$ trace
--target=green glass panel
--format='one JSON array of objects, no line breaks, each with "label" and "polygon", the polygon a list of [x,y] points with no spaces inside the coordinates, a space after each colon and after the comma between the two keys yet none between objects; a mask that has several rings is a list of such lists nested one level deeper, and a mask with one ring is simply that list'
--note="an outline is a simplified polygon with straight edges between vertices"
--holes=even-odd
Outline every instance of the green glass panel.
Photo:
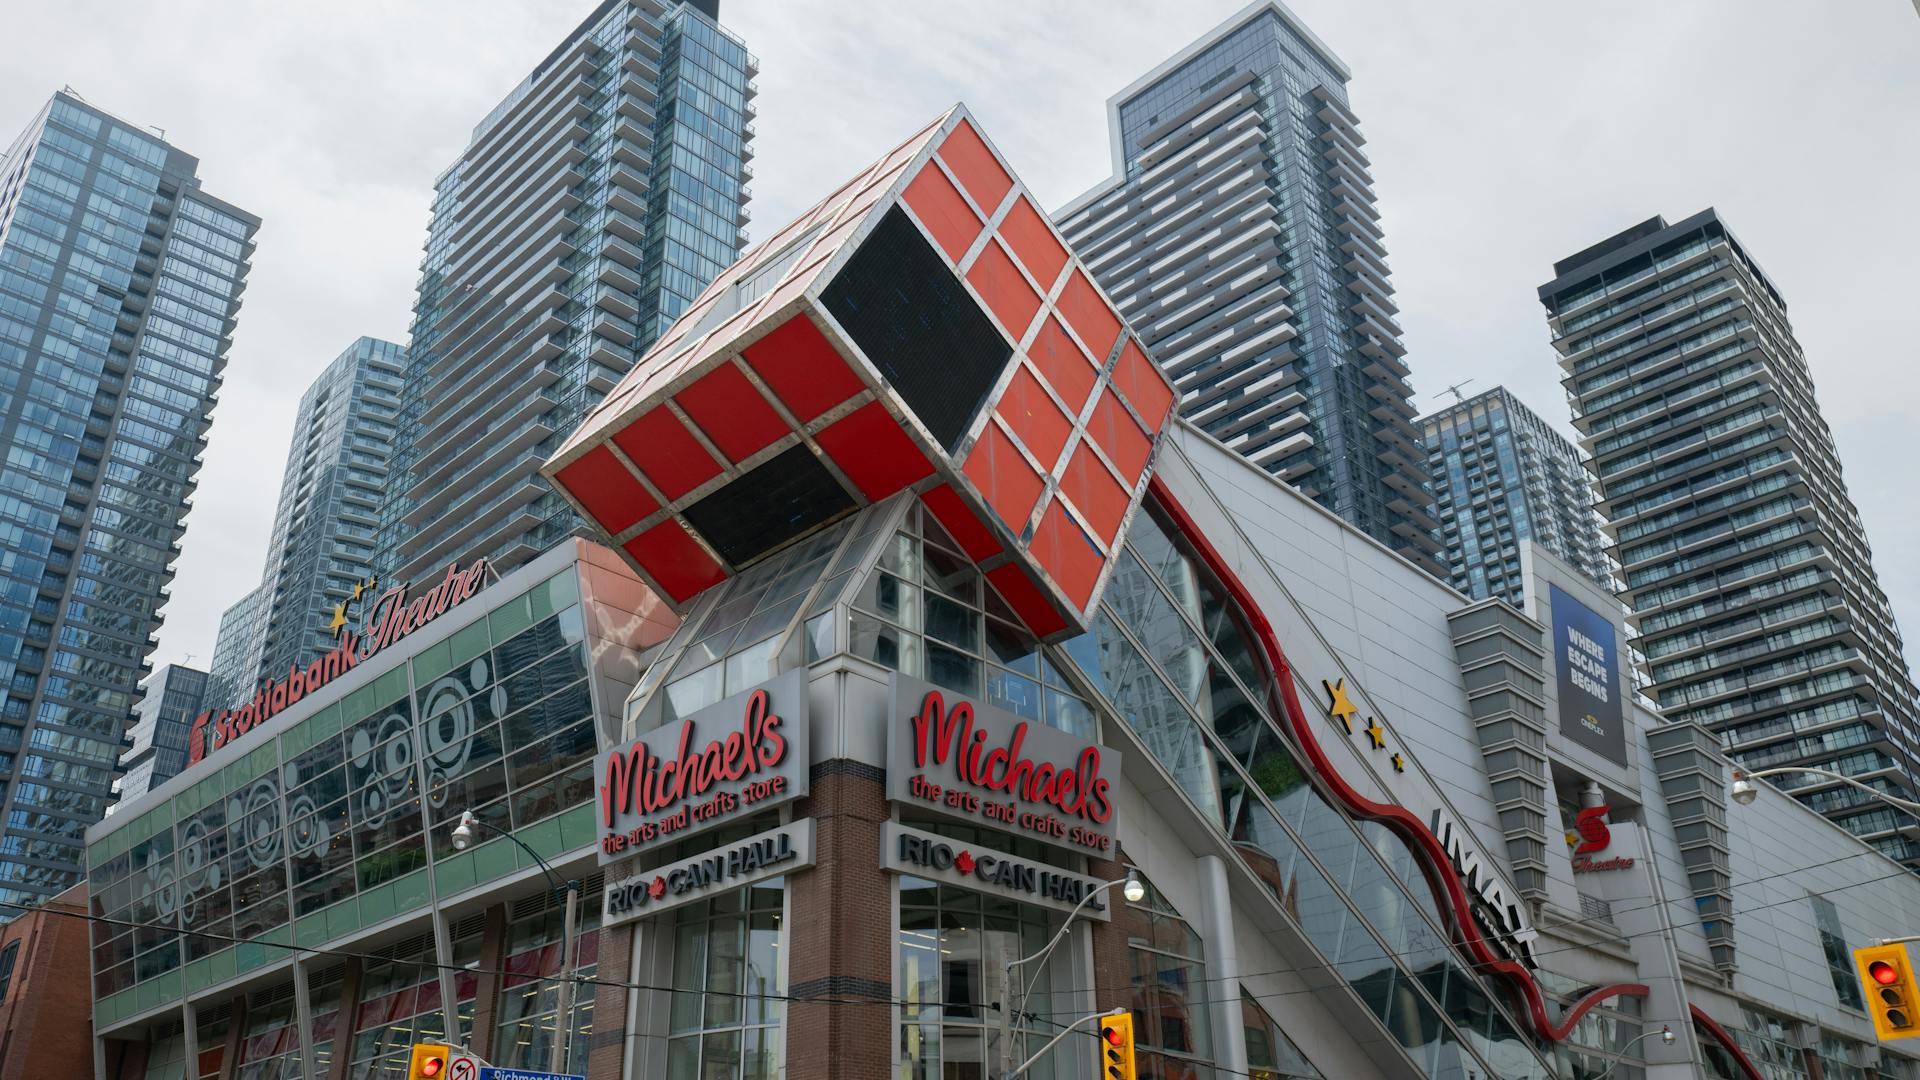
[{"label": "green glass panel", "polygon": [[236,960],[234,948],[229,947],[209,956],[212,983],[218,983],[232,977],[236,974]]},{"label": "green glass panel", "polygon": [[300,918],[295,924],[295,943],[304,947],[312,947],[320,945],[328,940],[327,914],[323,911]]},{"label": "green glass panel", "polygon": [[310,717],[305,726],[309,729],[310,740],[309,745],[314,745],[327,737],[338,733],[342,728],[342,713],[340,703],[335,702]]},{"label": "green glass panel", "polygon": [[481,619],[453,634],[446,642],[449,652],[449,671],[488,651],[492,647],[487,620]]},{"label": "green glass panel", "polygon": [[411,660],[415,682],[421,684],[427,683],[450,670],[453,666],[449,641],[442,641],[424,650]]},{"label": "green glass panel", "polygon": [[362,892],[359,899],[361,925],[373,925],[392,917],[396,912],[396,908],[391,885],[385,885]]},{"label": "green glass panel", "polygon": [[409,911],[424,907],[430,903],[429,889],[426,871],[420,870],[397,879],[390,884],[397,909],[404,911]]},{"label": "green glass panel", "polygon": [[410,688],[406,666],[402,664],[380,676],[376,682],[377,692],[376,706],[386,704],[407,696],[410,692]]},{"label": "green glass panel", "polygon": [[357,902],[350,898],[326,909],[330,937],[342,937],[357,931],[360,925]]},{"label": "green glass panel", "polygon": [[[518,830],[518,835],[528,846],[544,857],[550,858],[558,854],[563,849],[558,817],[556,816]],[[528,857],[525,861],[531,864],[532,860]]]},{"label": "green glass panel", "polygon": [[267,949],[257,942],[241,942],[234,947],[236,968],[241,971],[246,971],[265,964],[267,957]]},{"label": "green glass panel", "polygon": [[528,596],[523,594],[489,614],[488,621],[493,640],[502,642],[533,624],[533,618]]},{"label": "green glass panel", "polygon": [[434,867],[434,880],[437,890],[443,895],[457,892],[476,885],[475,872],[475,853],[461,853],[444,859]]},{"label": "green glass panel", "polygon": [[507,875],[519,868],[518,849],[507,840],[497,839],[472,849],[475,857],[474,870],[476,882],[485,882]]},{"label": "green glass panel", "polygon": [[546,581],[545,587],[552,610],[558,611],[580,601],[579,573],[577,567],[570,567]]},{"label": "green glass panel", "polygon": [[564,846],[568,849],[594,845],[597,841],[595,807],[591,804],[583,804],[561,814],[558,819]]}]

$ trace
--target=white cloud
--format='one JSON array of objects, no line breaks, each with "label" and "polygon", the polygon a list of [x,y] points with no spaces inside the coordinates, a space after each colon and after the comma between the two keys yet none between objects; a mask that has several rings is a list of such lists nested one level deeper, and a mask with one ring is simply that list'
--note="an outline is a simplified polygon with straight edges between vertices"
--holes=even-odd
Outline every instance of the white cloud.
[{"label": "white cloud", "polygon": [[[1476,390],[1502,382],[1560,424],[1567,415],[1535,290],[1555,260],[1657,212],[1674,219],[1716,205],[1786,295],[1896,612],[1920,621],[1920,515],[1910,470],[1920,418],[1910,328],[1920,236],[1913,177],[1920,176],[1920,80],[1914,15],[1901,3],[1800,4],[1785,0],[1587,5],[1299,0],[1294,9],[1354,70],[1351,94],[1372,158],[1416,385],[1427,393],[1470,377]],[[156,660],[208,659],[220,610],[251,587],[261,562],[298,395],[327,362],[360,333],[404,341],[434,176],[456,156],[471,129],[592,6],[501,0],[273,7],[209,0],[169,5],[165,18],[129,18],[125,5],[89,1],[18,8],[8,18],[16,48],[0,73],[0,129],[11,133],[62,83],[134,122],[156,124],[201,161],[205,187],[266,219]],[[726,0],[722,17],[761,59],[753,232],[764,235],[955,100],[964,100],[1049,209],[1107,175],[1105,98],[1240,7],[1240,1],[928,4],[880,0]]]}]

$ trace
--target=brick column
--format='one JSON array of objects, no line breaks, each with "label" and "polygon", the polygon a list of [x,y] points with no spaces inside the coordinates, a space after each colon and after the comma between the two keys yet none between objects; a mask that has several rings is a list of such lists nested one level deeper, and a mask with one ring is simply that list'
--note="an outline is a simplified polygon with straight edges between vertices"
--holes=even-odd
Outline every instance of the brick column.
[{"label": "brick column", "polygon": [[501,976],[506,960],[507,908],[505,904],[494,904],[486,909],[481,950],[477,965],[475,1009],[472,1033],[472,1047],[483,1060],[490,1060],[494,1041]]},{"label": "brick column", "polygon": [[339,1006],[336,1017],[332,1057],[329,1067],[327,1080],[346,1080],[352,1055],[352,1047],[357,1031],[362,979],[362,963],[358,957],[350,956],[345,961]]},{"label": "brick column", "polygon": [[893,998],[893,925],[890,877],[879,872],[881,824],[889,818],[882,768],[849,759],[834,759],[813,765],[810,797],[800,802],[794,816],[812,816],[816,822],[816,867],[789,877],[789,1002],[786,1025],[786,1080],[885,1080],[890,1074],[895,1042],[891,1010],[885,1006],[808,1003],[807,998],[885,1002]]},{"label": "brick column", "polygon": [[[622,1077],[627,1046],[628,988],[603,982],[594,988],[594,1026],[589,1042],[589,1056],[585,1072],[588,1080],[618,1080]],[[612,982],[626,982],[630,971],[632,945],[637,924],[629,922],[617,926],[601,929],[597,965],[598,978]]]},{"label": "brick column", "polygon": [[[1105,922],[1090,920],[1096,1010],[1103,1012],[1132,1005],[1130,966],[1128,952],[1129,925],[1128,904],[1115,887],[1109,906],[1114,918]],[[1108,861],[1089,858],[1087,874],[1102,880],[1113,880],[1124,877],[1129,867],[1122,861]]]}]

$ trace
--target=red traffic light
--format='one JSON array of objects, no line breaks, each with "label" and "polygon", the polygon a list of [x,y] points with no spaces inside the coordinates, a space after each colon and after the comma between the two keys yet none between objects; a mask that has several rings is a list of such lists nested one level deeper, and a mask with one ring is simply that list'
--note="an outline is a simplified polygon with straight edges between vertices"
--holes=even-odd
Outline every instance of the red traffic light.
[{"label": "red traffic light", "polygon": [[1897,968],[1893,965],[1883,961],[1874,961],[1869,966],[1869,973],[1874,980],[1882,985],[1890,985],[1899,980],[1900,976]]},{"label": "red traffic light", "polygon": [[1105,1040],[1111,1045],[1117,1047],[1123,1045],[1124,1041],[1124,1037],[1120,1031],[1116,1028],[1108,1027],[1103,1032]]},{"label": "red traffic light", "polygon": [[419,1070],[421,1075],[428,1078],[438,1077],[444,1067],[444,1060],[439,1057],[429,1057],[422,1062]]}]

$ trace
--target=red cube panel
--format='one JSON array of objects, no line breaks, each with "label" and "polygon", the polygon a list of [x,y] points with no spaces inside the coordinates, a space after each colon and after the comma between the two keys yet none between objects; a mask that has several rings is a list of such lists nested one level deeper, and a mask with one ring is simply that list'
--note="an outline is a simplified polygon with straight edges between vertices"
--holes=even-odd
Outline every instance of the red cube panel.
[{"label": "red cube panel", "polygon": [[613,441],[641,470],[667,499],[677,499],[718,474],[722,468],[669,409],[660,405],[612,436]]},{"label": "red cube panel", "polygon": [[675,602],[685,602],[728,576],[723,567],[712,558],[676,520],[667,520],[628,541],[623,547]]},{"label": "red cube panel", "polygon": [[822,449],[869,500],[878,501],[931,474],[933,467],[894,417],[878,402],[871,402],[819,432],[816,439]]},{"label": "red cube panel", "polygon": [[659,504],[625,466],[605,446],[597,446],[555,475],[558,482],[578,495],[592,517],[611,535],[617,535],[658,509]]},{"label": "red cube panel", "polygon": [[1109,388],[1102,393],[1087,427],[1089,433],[1122,476],[1137,479],[1144,469],[1151,452],[1151,444],[1136,422]]},{"label": "red cube panel", "polygon": [[981,232],[982,223],[957,189],[939,168],[928,167],[922,169],[906,187],[903,198],[951,261],[957,264]]},{"label": "red cube panel", "polygon": [[1075,269],[1057,301],[1058,309],[1076,334],[1092,353],[1096,366],[1103,367],[1122,326],[1118,317],[1099,295],[1081,270]]},{"label": "red cube panel", "polygon": [[1054,609],[1052,603],[1016,564],[1008,563],[986,572],[985,576],[1012,609],[1036,636],[1045,637],[1065,629],[1067,624]]},{"label": "red cube panel", "polygon": [[1123,346],[1112,375],[1112,383],[1147,425],[1149,433],[1158,433],[1173,405],[1174,392],[1164,376],[1146,356],[1135,340],[1129,338]]},{"label": "red cube panel", "polygon": [[865,389],[863,383],[805,314],[797,314],[744,350],[743,357],[793,415],[804,424]]},{"label": "red cube panel", "polygon": [[1012,179],[970,124],[963,120],[939,148],[938,155],[953,172],[967,192],[986,214],[993,214],[1012,185]]},{"label": "red cube panel", "polygon": [[1113,543],[1129,504],[1129,493],[1098,458],[1087,443],[1082,442],[1076,449],[1062,478],[1060,492],[1072,503],[1100,540],[1109,545]]},{"label": "red cube panel", "polygon": [[990,422],[966,459],[962,470],[979,490],[989,506],[1016,535],[1020,533],[1037,502],[1043,486],[1042,480],[998,427]]},{"label": "red cube panel", "polygon": [[996,410],[1038,463],[1050,470],[1056,465],[1072,428],[1071,420],[1063,414],[1037,378],[1024,366],[1018,366],[1001,398]]},{"label": "red cube panel", "polygon": [[1074,605],[1083,607],[1088,603],[1104,562],[1104,556],[1077,523],[1072,520],[1058,500],[1053,500],[1047,507],[1035,532],[1032,549],[1041,564]]},{"label": "red cube panel", "polygon": [[675,398],[691,419],[730,460],[738,463],[790,432],[788,425],[767,402],[739,368],[730,363],[724,363],[679,392]]},{"label": "red cube panel", "polygon": [[1067,260],[1067,252],[1044,219],[1026,197],[1022,196],[1016,200],[1000,227],[1000,235],[1009,245],[1020,262],[1043,290],[1050,290]]},{"label": "red cube panel", "polygon": [[1070,413],[1077,417],[1084,406],[1097,378],[1097,372],[1082,350],[1076,345],[1053,317],[1045,318],[1027,354],[1047,382],[1066,405]]},{"label": "red cube panel", "polygon": [[977,563],[1002,551],[999,544],[966,503],[950,486],[944,484],[927,490],[921,497],[922,501],[937,520],[961,547],[963,552]]},{"label": "red cube panel", "polygon": [[999,244],[989,241],[967,273],[967,280],[981,295],[989,309],[1010,337],[1017,342],[1022,339],[1040,305],[1040,299]]}]

